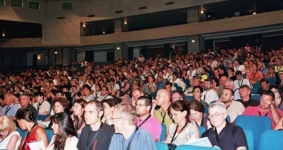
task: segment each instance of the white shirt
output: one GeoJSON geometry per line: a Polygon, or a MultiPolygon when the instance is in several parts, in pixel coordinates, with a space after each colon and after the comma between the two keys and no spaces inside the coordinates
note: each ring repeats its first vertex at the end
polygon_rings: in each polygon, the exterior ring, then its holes
{"type": "MultiPolygon", "coordinates": [[[[7,146],[10,140],[13,135],[17,135],[18,137],[18,141],[17,139],[15,150],[17,150],[19,146],[21,141],[21,137],[18,131],[14,131],[10,133],[0,144],[0,149],[6,149],[7,146]]],[[[1,138],[0,141],[2,140],[1,138]]]]}
{"type": "MultiPolygon", "coordinates": [[[[64,148],[64,150],[78,150],[77,148],[78,138],[74,136],[70,137],[69,136],[66,140],[64,148]]],[[[52,138],[52,139],[47,148],[47,150],[53,150],[54,148],[54,143],[53,145],[55,138],[56,135],[55,134],[52,138]]]]}
{"type": "Polygon", "coordinates": [[[209,104],[213,101],[219,100],[219,98],[217,92],[212,89],[208,90],[207,90],[202,93],[201,99],[207,103],[208,104],[209,104]]]}
{"type": "Polygon", "coordinates": [[[234,83],[234,88],[235,86],[234,93],[234,98],[235,100],[240,99],[242,99],[240,97],[239,90],[240,86],[245,85],[249,85],[247,86],[251,87],[251,85],[249,81],[249,80],[243,78],[239,81],[240,80],[235,80],[234,83]]]}
{"type": "Polygon", "coordinates": [[[242,115],[243,111],[244,113],[245,108],[241,102],[237,101],[235,101],[233,100],[229,107],[227,109],[227,116],[228,114],[230,118],[230,122],[234,122],[235,118],[236,119],[238,115],[242,115]]]}
{"type": "Polygon", "coordinates": [[[39,102],[34,103],[33,106],[38,110],[39,114],[40,114],[46,111],[50,112],[50,110],[51,106],[49,102],[45,101],[43,101],[42,104],[39,105],[39,102]]]}
{"type": "MultiPolygon", "coordinates": [[[[186,89],[186,83],[184,83],[182,79],[178,78],[173,82],[174,85],[174,83],[178,85],[178,86],[182,88],[182,92],[183,91],[186,89]]],[[[175,88],[173,85],[172,88],[175,88]]],[[[177,89],[172,89],[175,90],[177,89]]]]}
{"type": "Polygon", "coordinates": [[[245,73],[245,66],[243,65],[239,65],[235,67],[234,68],[235,72],[237,71],[241,71],[244,75],[245,73]]]}

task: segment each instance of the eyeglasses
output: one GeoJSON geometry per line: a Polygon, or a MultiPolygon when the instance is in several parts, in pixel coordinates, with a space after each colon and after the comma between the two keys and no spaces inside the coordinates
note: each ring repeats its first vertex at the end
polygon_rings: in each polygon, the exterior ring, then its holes
{"type": "Polygon", "coordinates": [[[211,118],[209,119],[213,118],[217,117],[217,118],[221,115],[225,113],[216,113],[214,114],[209,114],[208,118],[211,118]]]}

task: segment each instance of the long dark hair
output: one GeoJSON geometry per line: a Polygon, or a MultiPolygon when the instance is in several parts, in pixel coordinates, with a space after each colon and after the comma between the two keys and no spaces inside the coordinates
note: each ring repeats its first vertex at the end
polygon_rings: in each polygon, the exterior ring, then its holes
{"type": "Polygon", "coordinates": [[[66,139],[70,136],[77,136],[77,133],[74,127],[73,122],[71,118],[67,113],[63,112],[61,113],[55,114],[53,121],[53,123],[58,124],[59,134],[56,134],[54,142],[54,150],[64,150],[65,145],[66,141],[66,139]]]}
{"type": "MultiPolygon", "coordinates": [[[[84,113],[80,116],[74,115],[74,121],[73,119],[74,123],[74,126],[76,131],[77,131],[81,128],[84,123],[84,113]]],[[[85,108],[85,107],[87,103],[87,101],[83,99],[79,99],[74,102],[78,104],[83,108],[85,108]]]]}

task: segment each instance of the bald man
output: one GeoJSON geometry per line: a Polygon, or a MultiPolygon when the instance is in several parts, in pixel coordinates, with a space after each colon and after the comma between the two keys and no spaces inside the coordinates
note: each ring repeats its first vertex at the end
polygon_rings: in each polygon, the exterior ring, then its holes
{"type": "Polygon", "coordinates": [[[156,100],[154,100],[155,105],[161,106],[160,107],[160,108],[154,111],[154,116],[161,124],[165,124],[168,132],[168,130],[171,123],[172,125],[172,121],[169,115],[168,109],[171,103],[170,100],[171,92],[165,89],[160,89],[157,93],[156,100]]]}

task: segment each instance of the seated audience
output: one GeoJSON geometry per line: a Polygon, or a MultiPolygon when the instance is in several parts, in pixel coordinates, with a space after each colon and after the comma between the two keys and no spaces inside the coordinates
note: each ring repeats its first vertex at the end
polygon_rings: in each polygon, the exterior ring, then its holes
{"type": "Polygon", "coordinates": [[[4,100],[5,106],[1,109],[0,113],[0,117],[1,116],[5,115],[11,118],[12,120],[16,114],[17,110],[19,109],[19,105],[14,103],[16,102],[15,101],[16,97],[12,94],[7,93],[7,94],[4,95],[4,100]]]}
{"type": "Polygon", "coordinates": [[[198,129],[196,125],[190,121],[190,111],[188,106],[186,102],[184,101],[176,101],[171,104],[169,108],[171,118],[173,119],[174,123],[175,124],[170,124],[169,131],[166,138],[165,142],[174,144],[178,146],[179,145],[185,144],[185,143],[193,141],[199,138],[200,137],[198,129]]]}
{"type": "Polygon", "coordinates": [[[103,106],[100,102],[93,100],[89,101],[85,107],[85,109],[84,116],[86,125],[82,130],[77,146],[78,150],[87,150],[91,149],[101,150],[105,150],[109,149],[110,142],[112,137],[114,133],[114,128],[106,124],[102,123],[101,119],[103,115],[103,106]]]}
{"type": "Polygon", "coordinates": [[[261,85],[257,92],[257,94],[263,95],[261,94],[265,91],[270,91],[273,86],[268,83],[270,82],[266,79],[264,78],[260,80],[260,85],[261,85]]]}
{"type": "Polygon", "coordinates": [[[234,95],[232,90],[228,88],[224,88],[223,93],[220,99],[221,102],[225,104],[227,111],[227,116],[228,114],[230,118],[230,122],[234,122],[234,121],[237,117],[237,116],[242,114],[245,109],[245,108],[242,103],[241,103],[238,101],[234,101],[234,97],[233,95],[234,95]]]}
{"type": "Polygon", "coordinates": [[[204,108],[203,104],[196,100],[191,100],[190,102],[189,100],[190,114],[190,120],[193,124],[194,122],[196,126],[202,126],[206,128],[204,129],[208,129],[211,128],[211,124],[210,124],[207,114],[203,111],[205,111],[204,108]]]}
{"type": "Polygon", "coordinates": [[[78,142],[77,133],[75,129],[71,118],[67,113],[63,112],[61,113],[59,113],[55,114],[52,125],[52,130],[53,128],[54,135],[51,140],[47,148],[47,150],[78,150],[76,147],[76,146],[78,142]]]}
{"type": "Polygon", "coordinates": [[[229,123],[228,124],[226,120],[227,116],[226,106],[222,102],[216,101],[218,102],[211,103],[209,107],[209,118],[211,123],[213,127],[209,129],[202,134],[202,137],[208,137],[208,138],[213,146],[215,146],[219,147],[223,150],[247,150],[247,142],[246,137],[242,128],[233,124],[229,123]]]}
{"type": "Polygon", "coordinates": [[[178,100],[185,100],[185,94],[184,96],[183,92],[179,91],[173,91],[171,95],[171,101],[174,102],[178,100]]]}
{"type": "Polygon", "coordinates": [[[78,99],[80,100],[76,100],[72,108],[73,112],[72,117],[74,127],[77,133],[77,134],[81,134],[82,129],[85,125],[84,116],[84,110],[87,103],[87,101],[83,99],[78,99]]]}
{"type": "Polygon", "coordinates": [[[35,118],[32,116],[34,116],[31,110],[27,109],[22,109],[16,113],[16,120],[19,126],[22,130],[27,130],[27,132],[23,139],[22,140],[18,150],[30,150],[28,144],[35,141],[39,141],[42,140],[45,148],[46,147],[48,146],[48,141],[46,133],[44,129],[45,128],[43,128],[35,123],[35,118]]]}
{"type": "Polygon", "coordinates": [[[260,102],[259,100],[255,100],[251,99],[251,88],[247,85],[244,85],[240,86],[239,92],[241,99],[236,100],[240,102],[241,102],[246,109],[249,106],[257,106],[261,103],[260,102]]]}
{"type": "Polygon", "coordinates": [[[268,116],[272,121],[272,127],[275,127],[276,124],[278,124],[279,120],[283,115],[283,113],[281,110],[276,108],[275,103],[275,99],[274,101],[275,96],[273,92],[269,91],[264,91],[261,97],[260,101],[260,105],[258,106],[253,106],[247,107],[245,111],[244,110],[243,115],[260,116],[268,116]]]}
{"type": "Polygon", "coordinates": [[[101,102],[103,106],[104,109],[103,110],[104,113],[103,114],[102,122],[109,125],[113,125],[112,114],[113,116],[114,107],[118,104],[117,100],[111,99],[104,99],[106,100],[102,100],[101,102]]]}
{"type": "Polygon", "coordinates": [[[170,100],[170,91],[169,91],[166,89],[162,89],[157,92],[156,100],[153,101],[153,108],[152,114],[161,124],[165,124],[167,131],[169,130],[169,127],[172,122],[172,120],[170,116],[169,115],[169,107],[171,103],[170,100]],[[156,110],[154,110],[156,106],[160,106],[160,108],[156,110]]]}
{"type": "Polygon", "coordinates": [[[110,143],[109,150],[156,150],[156,146],[153,138],[152,135],[143,129],[136,126],[136,119],[137,115],[136,115],[134,107],[130,104],[123,104],[123,103],[116,106],[115,107],[114,112],[112,117],[115,130],[115,133],[112,138],[110,143]]]}
{"type": "Polygon", "coordinates": [[[162,129],[161,125],[158,120],[153,117],[150,113],[152,108],[152,101],[149,97],[143,96],[142,96],[138,98],[135,110],[136,110],[137,116],[137,125],[138,127],[147,131],[151,134],[155,141],[159,141],[162,129]]]}
{"type": "Polygon", "coordinates": [[[17,150],[19,146],[21,141],[21,137],[19,133],[16,130],[16,126],[14,121],[7,117],[8,116],[2,115],[4,116],[0,116],[0,149],[11,150],[17,150]]]}
{"type": "Polygon", "coordinates": [[[219,99],[217,92],[212,89],[213,85],[213,84],[212,80],[208,79],[205,79],[204,82],[204,90],[205,90],[202,94],[202,95],[201,99],[205,102],[206,102],[207,105],[211,104],[209,103],[211,102],[219,99]]]}
{"type": "Polygon", "coordinates": [[[42,92],[38,92],[38,94],[37,92],[35,96],[36,98],[36,103],[33,104],[33,106],[37,109],[38,113],[38,115],[48,115],[50,113],[50,109],[51,107],[50,103],[45,100],[44,95],[42,92]]]}
{"type": "Polygon", "coordinates": [[[20,94],[20,106],[22,107],[17,110],[18,111],[21,109],[28,109],[32,111],[35,119],[37,115],[37,111],[31,103],[30,98],[30,96],[26,94],[22,94],[21,96],[20,94]]]}

